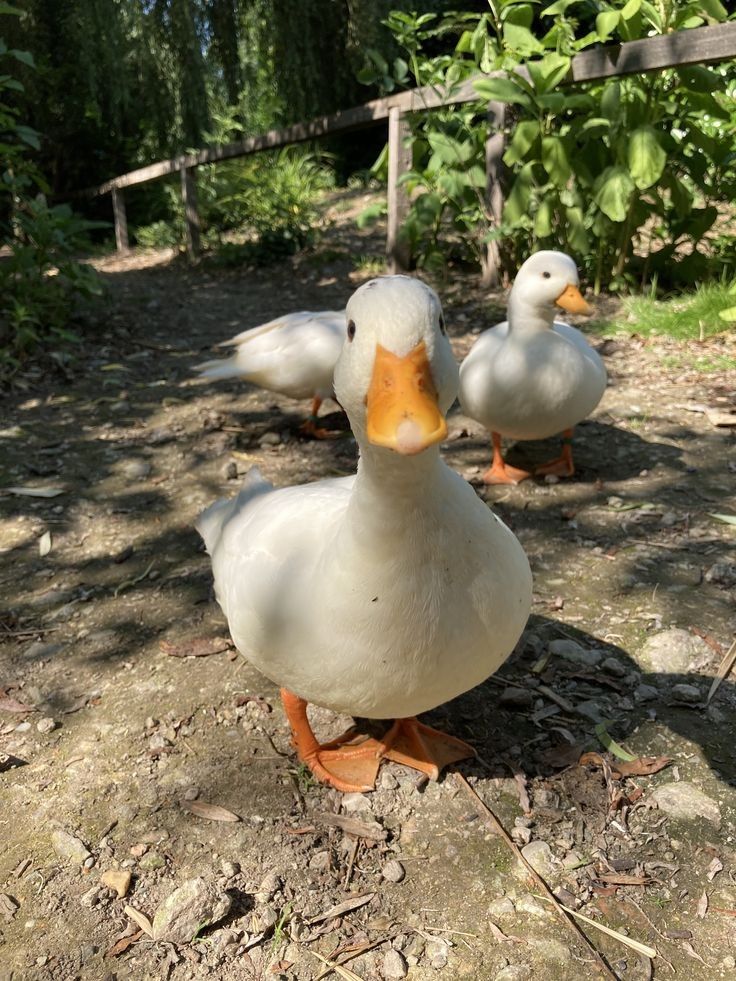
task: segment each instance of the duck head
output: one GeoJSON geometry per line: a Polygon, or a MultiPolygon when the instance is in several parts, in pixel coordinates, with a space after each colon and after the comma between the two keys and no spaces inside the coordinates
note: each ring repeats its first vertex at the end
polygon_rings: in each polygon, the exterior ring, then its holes
{"type": "Polygon", "coordinates": [[[402,455],[415,455],[444,439],[447,433],[445,414],[457,395],[458,369],[446,336],[441,306],[436,293],[424,283],[407,276],[391,276],[373,280],[361,286],[347,304],[347,339],[335,369],[335,394],[348,415],[358,442],[386,448],[402,455]]]}
{"type": "Polygon", "coordinates": [[[593,310],[580,293],[578,271],[573,259],[565,253],[549,250],[543,250],[532,255],[520,267],[512,288],[512,298],[523,297],[524,302],[530,306],[552,308],[556,305],[569,312],[580,314],[591,314],[593,310]]]}

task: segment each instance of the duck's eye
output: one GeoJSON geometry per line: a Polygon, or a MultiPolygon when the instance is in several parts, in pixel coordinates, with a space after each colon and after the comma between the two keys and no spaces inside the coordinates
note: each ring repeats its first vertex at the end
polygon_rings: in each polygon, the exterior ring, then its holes
{"type": "Polygon", "coordinates": [[[347,334],[348,340],[352,342],[354,338],[356,331],[356,326],[354,320],[349,320],[347,327],[347,334]]]}
{"type": "Polygon", "coordinates": [[[446,334],[446,323],[443,314],[440,314],[439,319],[439,326],[442,334],[446,334]]]}
{"type": "Polygon", "coordinates": [[[543,272],[543,277],[547,279],[548,279],[551,277],[551,273],[547,271],[543,272]]]}

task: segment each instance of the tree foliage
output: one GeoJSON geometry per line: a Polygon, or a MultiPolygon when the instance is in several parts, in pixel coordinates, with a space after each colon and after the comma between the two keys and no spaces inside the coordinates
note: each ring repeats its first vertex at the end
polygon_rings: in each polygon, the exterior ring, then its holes
{"type": "MultiPolygon", "coordinates": [[[[22,18],[7,18],[1,29],[12,47],[32,50],[38,70],[21,75],[27,95],[18,101],[25,117],[43,136],[39,161],[55,193],[63,193],[99,183],[113,175],[205,144],[219,114],[233,111],[245,135],[353,105],[363,97],[356,80],[364,46],[393,47],[392,37],[381,21],[397,1],[383,0],[191,0],[24,0],[22,18]]],[[[429,5],[440,9],[439,0],[429,5]]]]}

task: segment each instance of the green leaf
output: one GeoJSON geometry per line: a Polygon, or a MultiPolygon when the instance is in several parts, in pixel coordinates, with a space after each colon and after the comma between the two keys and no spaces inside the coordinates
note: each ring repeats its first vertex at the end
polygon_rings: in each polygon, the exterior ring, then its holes
{"type": "Polygon", "coordinates": [[[620,12],[608,10],[597,15],[595,23],[598,36],[601,41],[606,41],[618,25],[620,17],[620,12]]]}
{"type": "Polygon", "coordinates": [[[35,67],[35,62],[32,54],[28,51],[15,49],[12,49],[7,52],[18,61],[23,63],[31,67],[35,67]]]}
{"type": "Polygon", "coordinates": [[[633,131],[630,137],[628,149],[628,163],[631,176],[639,189],[643,190],[657,183],[662,175],[668,157],[658,141],[656,132],[651,126],[643,126],[633,131]]]}
{"type": "Polygon", "coordinates": [[[528,95],[511,79],[498,77],[491,77],[478,80],[474,82],[474,87],[481,98],[491,101],[497,101],[519,105],[527,108],[531,107],[531,101],[528,95]]]}
{"type": "Polygon", "coordinates": [[[557,0],[541,12],[541,16],[554,16],[565,13],[568,7],[579,1],[577,0],[557,0]]]}
{"type": "Polygon", "coordinates": [[[566,214],[568,226],[567,233],[568,244],[574,253],[586,254],[589,248],[589,244],[587,231],[585,227],[582,208],[575,206],[566,208],[566,214]]]}
{"type": "Polygon", "coordinates": [[[506,45],[524,57],[541,53],[544,49],[540,43],[528,28],[520,25],[509,23],[505,23],[503,30],[503,34],[506,45]]]}
{"type": "Polygon", "coordinates": [[[706,16],[717,21],[721,21],[726,20],[728,13],[726,9],[720,2],[720,0],[700,0],[699,6],[706,16]]]}
{"type": "Polygon", "coordinates": [[[736,526],[736,515],[725,514],[721,513],[709,513],[710,516],[722,522],[727,524],[736,526]]]}
{"type": "Polygon", "coordinates": [[[736,307],[732,307],[719,311],[719,317],[727,322],[736,322],[736,307]]]}
{"type": "Polygon", "coordinates": [[[37,150],[40,150],[40,141],[38,132],[30,127],[23,125],[18,125],[15,129],[18,136],[27,144],[37,150]]]}
{"type": "Polygon", "coordinates": [[[561,138],[550,136],[542,139],[542,163],[553,183],[559,188],[563,188],[568,181],[572,173],[565,146],[561,138]]]}
{"type": "Polygon", "coordinates": [[[541,201],[536,213],[534,221],[534,234],[539,238],[546,238],[552,234],[554,217],[554,209],[549,198],[545,197],[541,201]]]}
{"type": "Polygon", "coordinates": [[[642,3],[642,0],[628,0],[621,12],[621,17],[624,21],[628,21],[640,11],[642,3]]]}
{"type": "Polygon", "coordinates": [[[623,222],[626,217],[630,200],[635,190],[635,185],[628,171],[623,166],[612,166],[605,169],[596,182],[595,202],[603,213],[611,220],[615,222],[623,222]]]}
{"type": "Polygon", "coordinates": [[[504,223],[515,225],[527,216],[533,182],[533,171],[534,163],[528,163],[521,169],[514,182],[504,206],[503,217],[504,223]]]}
{"type": "Polygon", "coordinates": [[[539,123],[535,120],[523,120],[516,125],[512,139],[504,154],[503,159],[507,165],[522,162],[530,151],[540,134],[539,123]]]}
{"type": "Polygon", "coordinates": [[[604,87],[600,102],[600,107],[601,115],[615,122],[619,117],[620,111],[621,89],[621,83],[618,81],[607,82],[604,87]]]}
{"type": "Polygon", "coordinates": [[[610,752],[620,760],[629,762],[635,760],[636,756],[632,755],[622,747],[611,737],[606,728],[607,724],[606,721],[595,725],[595,734],[603,746],[610,752]]]}
{"type": "Polygon", "coordinates": [[[688,66],[677,70],[677,73],[683,85],[688,89],[699,92],[711,93],[718,90],[719,85],[724,84],[724,80],[714,72],[701,66],[688,66]]]}

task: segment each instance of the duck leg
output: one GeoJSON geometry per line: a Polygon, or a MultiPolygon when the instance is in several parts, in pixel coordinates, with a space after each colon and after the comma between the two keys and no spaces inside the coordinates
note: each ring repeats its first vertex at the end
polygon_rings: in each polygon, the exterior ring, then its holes
{"type": "Polygon", "coordinates": [[[503,458],[501,450],[501,434],[492,431],[493,456],[491,465],[481,478],[486,484],[495,485],[510,484],[514,485],[531,476],[529,472],[507,465],[503,458]]]}
{"type": "Polygon", "coordinates": [[[572,449],[572,443],[573,429],[571,428],[564,431],[562,437],[562,451],[561,456],[540,466],[535,469],[535,475],[540,475],[542,476],[550,474],[561,477],[569,477],[574,475],[575,470],[573,462],[572,449]]]}
{"type": "Polygon", "coordinates": [[[383,753],[384,745],[371,738],[356,736],[352,729],[336,740],[322,745],[318,742],[311,728],[307,715],[307,702],[286,689],[281,688],[281,697],[292,734],[293,742],[299,759],[310,768],[317,779],[329,784],[342,792],[363,792],[373,789],[383,753]]]}
{"type": "Polygon", "coordinates": [[[373,789],[381,760],[385,758],[423,772],[432,780],[437,780],[442,769],[450,764],[476,755],[475,750],[465,742],[419,722],[416,718],[398,719],[380,740],[358,735],[352,729],[329,743],[320,744],[314,735],[307,717],[307,702],[282,687],[281,697],[290,727],[298,758],[310,768],[316,778],[343,792],[365,792],[373,789]]]}
{"type": "Polygon", "coordinates": [[[316,396],[312,400],[311,413],[300,427],[300,431],[304,434],[310,436],[315,439],[329,439],[336,438],[339,434],[321,427],[317,425],[318,420],[317,413],[323,401],[320,397],[316,396]]]}

